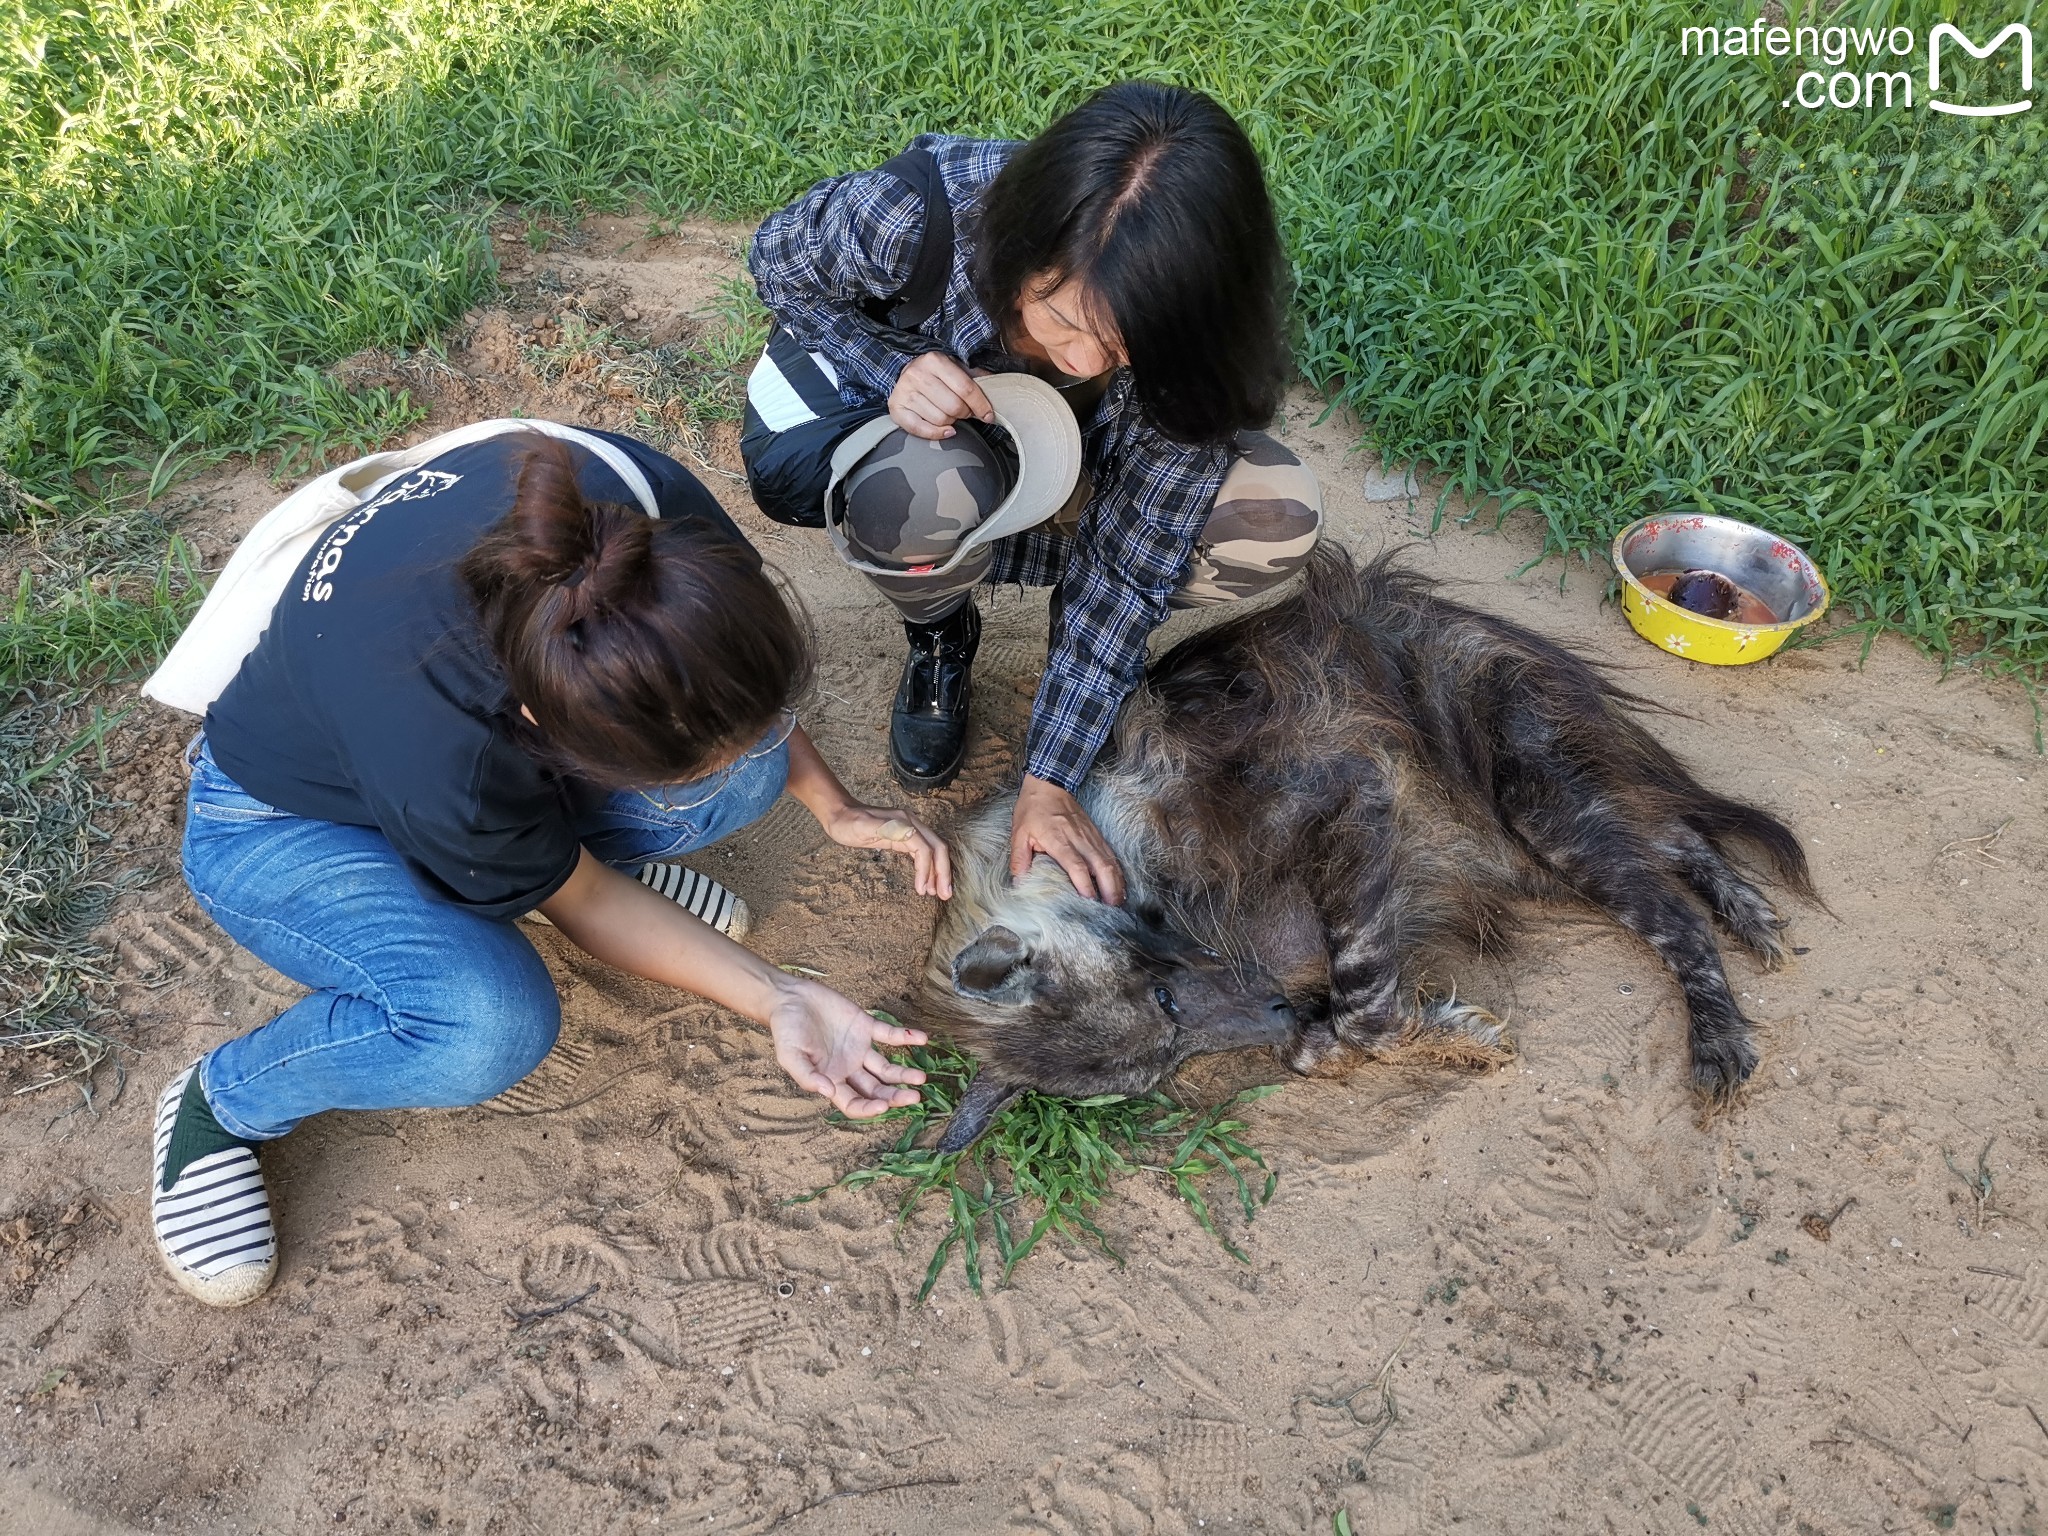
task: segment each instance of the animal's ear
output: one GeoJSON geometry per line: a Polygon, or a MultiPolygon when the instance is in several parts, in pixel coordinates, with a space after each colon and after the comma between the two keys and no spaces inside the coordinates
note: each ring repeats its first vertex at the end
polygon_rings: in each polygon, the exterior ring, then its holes
{"type": "Polygon", "coordinates": [[[942,1154],[963,1151],[986,1132],[1003,1111],[1023,1090],[1022,1086],[1001,1082],[982,1069],[970,1082],[936,1146],[936,1151],[942,1154]]]}
{"type": "Polygon", "coordinates": [[[960,995],[992,1001],[1010,1002],[1021,1001],[1031,992],[1030,953],[1022,938],[1009,928],[997,924],[985,930],[957,954],[952,965],[953,986],[960,995]]]}

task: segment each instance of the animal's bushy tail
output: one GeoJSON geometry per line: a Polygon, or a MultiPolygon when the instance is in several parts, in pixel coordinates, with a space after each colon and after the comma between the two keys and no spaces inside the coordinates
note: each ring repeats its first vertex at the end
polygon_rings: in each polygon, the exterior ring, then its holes
{"type": "Polygon", "coordinates": [[[1776,817],[1758,808],[1706,791],[1695,782],[1691,788],[1698,801],[1681,812],[1681,818],[1696,831],[1715,843],[1727,837],[1741,840],[1762,854],[1780,880],[1803,898],[1821,905],[1804,849],[1793,831],[1776,817]]]}
{"type": "MultiPolygon", "coordinates": [[[[1740,841],[1762,856],[1777,878],[1801,897],[1825,908],[1816,890],[1803,846],[1789,826],[1765,810],[1707,788],[1673,753],[1634,720],[1617,710],[1613,711],[1614,749],[1608,766],[1623,775],[1655,787],[1672,815],[1717,846],[1728,839],[1740,841]]],[[[1610,699],[1634,701],[1627,695],[1609,686],[1610,699]]]]}

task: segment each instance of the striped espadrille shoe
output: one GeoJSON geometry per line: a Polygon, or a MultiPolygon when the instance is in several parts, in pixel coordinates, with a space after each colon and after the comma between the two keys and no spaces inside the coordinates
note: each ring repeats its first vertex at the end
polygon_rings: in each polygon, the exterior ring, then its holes
{"type": "Polygon", "coordinates": [[[155,1120],[151,1210],[156,1246],[178,1287],[206,1304],[230,1308],[254,1301],[269,1287],[277,1268],[277,1243],[266,1187],[253,1145],[230,1137],[215,1123],[201,1093],[188,1096],[199,1064],[197,1060],[173,1078],[159,1097],[155,1120]],[[195,1143],[204,1150],[172,1173],[166,1188],[171,1157],[189,1153],[195,1143]]]}
{"type": "MultiPolygon", "coordinates": [[[[745,901],[719,882],[677,863],[646,863],[638,870],[638,881],[665,896],[719,932],[737,941],[743,941],[751,926],[751,913],[745,901]]],[[[545,915],[536,909],[524,915],[526,921],[552,926],[545,915]]]]}
{"type": "Polygon", "coordinates": [[[737,941],[743,940],[750,928],[751,914],[745,902],[716,880],[676,863],[649,863],[642,866],[637,877],[640,882],[675,902],[719,932],[737,941]]]}

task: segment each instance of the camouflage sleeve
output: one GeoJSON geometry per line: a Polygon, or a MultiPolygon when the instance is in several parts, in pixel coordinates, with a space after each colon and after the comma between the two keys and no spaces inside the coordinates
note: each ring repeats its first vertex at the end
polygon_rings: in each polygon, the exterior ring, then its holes
{"type": "Polygon", "coordinates": [[[1059,582],[1063,617],[1035,701],[1027,745],[1027,772],[1074,792],[1110,734],[1121,703],[1141,680],[1149,635],[1167,616],[1170,597],[1182,579],[1231,457],[1226,446],[1176,444],[1139,425],[1129,434],[1085,511],[1059,582]]]}
{"type": "Polygon", "coordinates": [[[800,345],[829,359],[840,373],[840,383],[886,398],[910,357],[941,347],[930,337],[885,327],[861,309],[866,300],[892,297],[908,282],[923,233],[923,207],[919,194],[893,174],[870,170],[824,181],[762,223],[751,245],[748,264],[762,302],[800,345]]]}

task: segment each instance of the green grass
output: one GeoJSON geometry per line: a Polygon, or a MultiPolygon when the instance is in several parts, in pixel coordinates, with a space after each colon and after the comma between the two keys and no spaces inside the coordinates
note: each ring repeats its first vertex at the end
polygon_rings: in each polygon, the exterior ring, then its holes
{"type": "Polygon", "coordinates": [[[0,611],[0,689],[47,691],[52,683],[72,684],[132,674],[152,664],[171,644],[196,608],[201,589],[189,546],[173,534],[166,553],[152,569],[73,568],[56,577],[24,565],[17,579],[11,607],[0,611]]]}
{"type": "MultiPolygon", "coordinates": [[[[91,506],[108,476],[140,471],[174,441],[195,461],[229,451],[353,449],[407,419],[400,394],[351,394],[324,371],[348,352],[428,343],[494,282],[485,218],[495,199],[563,217],[590,206],[759,213],[827,172],[873,162],[921,128],[1027,135],[1091,85],[1139,74],[1208,87],[1241,114],[1268,161],[1297,269],[1303,366],[1366,416],[1383,453],[1434,461],[1470,496],[1497,496],[1541,519],[1551,550],[1593,552],[1630,516],[1676,506],[1732,512],[1776,527],[1813,549],[1852,614],[1905,630],[1946,657],[1973,654],[2038,675],[2048,655],[2048,131],[2042,110],[1982,123],[1916,112],[1788,112],[1794,61],[1680,60],[1677,28],[1710,17],[1680,0],[1428,0],[1404,6],[1305,0],[1070,0],[1022,10],[985,0],[881,1],[854,9],[820,0],[3,0],[0,57],[0,465],[67,509],[91,506]]],[[[1828,20],[1926,28],[1944,13],[1928,3],[1850,0],[1828,20]]],[[[2035,0],[1968,0],[1965,27],[2036,17],[2035,0]]]]}
{"type": "Polygon", "coordinates": [[[118,1094],[121,1047],[109,1021],[110,956],[91,936],[120,889],[153,879],[152,870],[110,868],[98,820],[108,806],[99,779],[111,738],[135,706],[110,703],[103,685],[132,678],[152,664],[197,607],[201,588],[189,548],[163,522],[128,505],[97,508],[95,516],[62,520],[0,483],[0,500],[12,494],[26,527],[8,543],[14,578],[11,602],[0,608],[0,1047],[19,1054],[26,1078],[16,1091],[74,1082],[91,1108],[99,1067],[111,1064],[118,1094]]]}
{"type": "MultiPolygon", "coordinates": [[[[1260,1154],[1240,1138],[1246,1127],[1235,1108],[1278,1091],[1274,1085],[1247,1089],[1223,1104],[1197,1110],[1159,1094],[1063,1100],[1027,1092],[1006,1109],[977,1144],[964,1153],[943,1154],[915,1145],[952,1113],[974,1068],[970,1059],[948,1046],[910,1049],[906,1057],[928,1074],[917,1106],[889,1111],[879,1122],[903,1127],[891,1145],[829,1187],[857,1189],[886,1182],[901,1189],[898,1223],[907,1223],[928,1201],[936,1204],[942,1227],[916,1299],[923,1303],[957,1251],[970,1289],[980,1295],[989,1264],[1001,1286],[1047,1235],[1094,1246],[1121,1265],[1124,1259],[1093,1215],[1119,1180],[1143,1173],[1162,1179],[1176,1192],[1200,1226],[1241,1262],[1248,1258],[1220,1229],[1203,1185],[1225,1180],[1248,1224],[1271,1197],[1276,1181],[1260,1154]]],[[[817,1190],[791,1203],[821,1198],[829,1190],[817,1190]]]]}
{"type": "Polygon", "coordinates": [[[635,428],[644,439],[672,451],[681,449],[703,461],[707,454],[702,429],[716,423],[739,423],[744,412],[746,376],[766,341],[769,318],[749,283],[736,278],[722,288],[703,323],[686,339],[655,345],[573,314],[566,315],[557,338],[550,346],[527,348],[526,364],[545,380],[572,374],[622,389],[639,402],[635,428]]]}
{"type": "Polygon", "coordinates": [[[111,871],[99,854],[104,838],[95,821],[104,804],[91,770],[118,716],[68,698],[59,704],[22,705],[0,714],[0,1049],[19,1053],[22,1081],[12,1086],[15,1093],[68,1082],[77,1084],[85,1108],[95,1105],[98,1070],[112,1064],[117,1095],[122,1074],[118,1033],[108,1029],[111,956],[90,937],[120,890],[152,879],[148,871],[111,871]]]}

